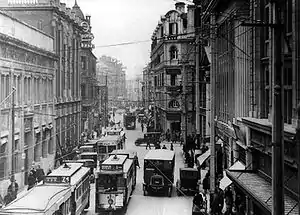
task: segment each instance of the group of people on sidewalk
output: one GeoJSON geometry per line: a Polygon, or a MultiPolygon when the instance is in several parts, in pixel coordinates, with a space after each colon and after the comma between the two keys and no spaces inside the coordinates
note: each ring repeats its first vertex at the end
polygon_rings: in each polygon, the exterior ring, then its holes
{"type": "Polygon", "coordinates": [[[210,172],[208,169],[208,171],[203,179],[202,183],[203,193],[201,192],[197,193],[194,198],[193,200],[193,204],[195,204],[198,208],[202,208],[205,206],[202,204],[207,204],[206,196],[209,194],[210,204],[211,205],[204,205],[210,208],[211,209],[206,212],[210,211],[210,213],[208,214],[215,215],[245,215],[245,209],[241,196],[238,194],[234,195],[234,192],[232,187],[230,186],[226,187],[224,191],[220,188],[220,183],[219,179],[217,180],[216,185],[216,186],[213,193],[209,193],[210,187],[210,172]]]}
{"type": "MultiPolygon", "coordinates": [[[[32,166],[31,170],[29,171],[28,178],[28,186],[27,190],[30,190],[32,188],[38,183],[44,180],[45,175],[44,170],[39,166],[41,165],[37,165],[37,168],[34,167],[36,166],[32,166]]],[[[50,174],[51,171],[50,168],[47,174],[50,174]]]]}

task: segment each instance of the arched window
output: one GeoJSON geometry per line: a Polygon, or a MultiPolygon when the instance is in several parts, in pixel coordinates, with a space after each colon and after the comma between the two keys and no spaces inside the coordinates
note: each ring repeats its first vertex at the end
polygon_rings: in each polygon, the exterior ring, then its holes
{"type": "Polygon", "coordinates": [[[171,100],[169,103],[169,108],[179,108],[180,106],[179,102],[175,100],[171,100]]]}
{"type": "Polygon", "coordinates": [[[179,58],[178,57],[178,51],[176,47],[174,46],[173,45],[170,49],[170,58],[171,60],[179,58]]]}

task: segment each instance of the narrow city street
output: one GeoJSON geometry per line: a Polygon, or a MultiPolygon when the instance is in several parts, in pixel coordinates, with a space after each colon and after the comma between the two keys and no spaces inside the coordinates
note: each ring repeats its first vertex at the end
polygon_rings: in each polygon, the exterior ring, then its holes
{"type": "MultiPolygon", "coordinates": [[[[145,145],[135,146],[134,142],[138,137],[142,137],[143,135],[140,124],[138,122],[135,130],[127,130],[126,133],[127,140],[126,141],[126,148],[136,150],[139,158],[140,168],[137,173],[137,185],[130,200],[129,205],[127,209],[126,215],[190,215],[192,212],[192,197],[182,196],[178,197],[175,191],[175,187],[174,185],[173,193],[171,198],[167,197],[157,196],[143,196],[142,184],[143,182],[143,159],[147,152],[145,145]]],[[[179,175],[179,168],[184,166],[183,162],[182,151],[179,145],[174,146],[176,154],[175,175],[175,183],[179,175]]],[[[95,187],[92,183],[91,190],[91,204],[89,209],[87,215],[95,214],[95,187]]],[[[115,122],[123,121],[123,116],[119,114],[115,114],[115,122]]],[[[166,145],[168,149],[171,146],[166,145]]]]}

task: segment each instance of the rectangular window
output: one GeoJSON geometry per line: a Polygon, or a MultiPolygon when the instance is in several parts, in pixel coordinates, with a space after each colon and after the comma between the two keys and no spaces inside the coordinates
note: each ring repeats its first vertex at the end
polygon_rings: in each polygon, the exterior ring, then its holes
{"type": "Polygon", "coordinates": [[[164,27],[162,26],[161,25],[160,34],[161,40],[164,35],[164,27]]]}
{"type": "Polygon", "coordinates": [[[36,141],[34,147],[34,160],[35,162],[39,162],[40,160],[40,153],[39,151],[41,143],[41,135],[42,134],[38,133],[34,136],[36,137],[36,141]]]}
{"type": "Polygon", "coordinates": [[[48,142],[48,154],[53,154],[54,150],[54,148],[52,134],[51,130],[49,130],[49,135],[47,140],[48,142]]]}
{"type": "Polygon", "coordinates": [[[155,76],[154,79],[154,86],[156,87],[158,83],[157,82],[157,76],[155,76]]]}
{"type": "Polygon", "coordinates": [[[162,86],[164,86],[164,74],[162,72],[161,77],[162,86]]]}
{"type": "Polygon", "coordinates": [[[87,61],[86,63],[87,59],[86,61],[86,56],[81,56],[81,68],[84,70],[88,69],[87,68],[87,61]]]}
{"type": "Polygon", "coordinates": [[[264,98],[265,104],[265,117],[268,117],[269,112],[270,110],[269,111],[270,101],[270,73],[268,67],[268,65],[266,65],[265,68],[265,73],[264,77],[265,87],[264,95],[265,99],[264,98]]]}
{"type": "Polygon", "coordinates": [[[176,85],[176,75],[171,75],[170,78],[171,78],[170,83],[171,87],[172,86],[176,85]]]}
{"type": "Polygon", "coordinates": [[[169,23],[169,35],[177,35],[178,33],[177,23],[169,23]]]}
{"type": "Polygon", "coordinates": [[[46,131],[42,132],[42,157],[45,158],[47,157],[47,152],[48,148],[47,145],[46,132],[44,132],[46,131]]]}
{"type": "Polygon", "coordinates": [[[1,140],[0,145],[1,143],[0,147],[0,178],[4,178],[6,173],[5,172],[7,163],[6,165],[6,147],[7,143],[2,142],[4,141],[4,138],[1,139],[0,138],[0,142],[1,140]]]}
{"type": "Polygon", "coordinates": [[[284,122],[290,124],[291,124],[292,116],[292,71],[291,64],[286,64],[285,62],[284,75],[283,85],[284,89],[284,122]]]}
{"type": "Polygon", "coordinates": [[[293,4],[292,0],[287,0],[286,5],[287,3],[286,8],[287,8],[286,13],[287,11],[286,18],[286,32],[288,33],[292,32],[292,25],[293,19],[292,21],[293,11],[293,7],[292,3],[293,4]]]}
{"type": "Polygon", "coordinates": [[[81,94],[82,98],[85,98],[86,94],[86,88],[85,84],[82,84],[81,87],[81,94]]]}

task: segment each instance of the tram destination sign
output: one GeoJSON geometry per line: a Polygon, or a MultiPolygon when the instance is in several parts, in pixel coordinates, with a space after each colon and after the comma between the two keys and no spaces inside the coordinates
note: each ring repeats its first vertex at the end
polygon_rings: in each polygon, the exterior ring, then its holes
{"type": "Polygon", "coordinates": [[[101,166],[101,170],[108,171],[115,171],[122,170],[122,168],[123,170],[122,165],[108,165],[102,164],[101,166]]]}
{"type": "Polygon", "coordinates": [[[44,184],[70,184],[70,177],[68,176],[46,176],[44,180],[44,184]]]}

